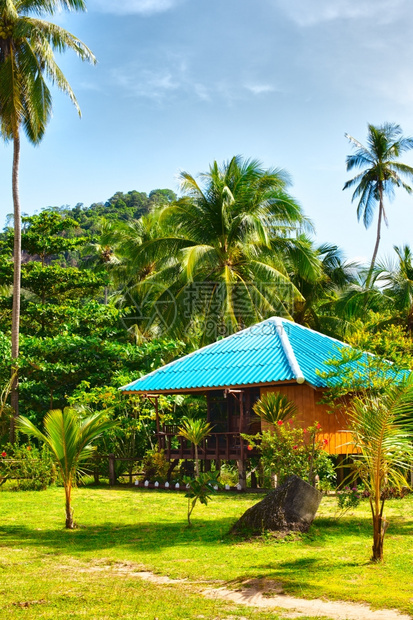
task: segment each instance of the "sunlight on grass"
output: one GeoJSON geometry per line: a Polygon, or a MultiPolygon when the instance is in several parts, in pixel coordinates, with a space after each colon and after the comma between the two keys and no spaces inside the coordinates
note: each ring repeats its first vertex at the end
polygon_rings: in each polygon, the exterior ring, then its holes
{"type": "Polygon", "coordinates": [[[323,597],[341,600],[366,601],[374,607],[396,608],[412,613],[412,568],[413,498],[389,501],[386,512],[390,522],[385,548],[384,565],[369,564],[372,538],[368,504],[364,502],[357,510],[338,521],[334,519],[335,498],[324,498],[318,516],[309,534],[288,542],[274,541],[270,536],[247,542],[228,536],[230,525],[250,506],[263,496],[218,494],[207,507],[199,506],[193,513],[193,529],[186,528],[186,502],[183,493],[101,488],[78,488],[74,494],[75,519],[80,526],[74,531],[64,530],[64,500],[62,488],[55,488],[42,492],[0,492],[1,515],[0,532],[2,585],[0,591],[0,605],[8,610],[8,619],[20,618],[24,608],[24,618],[84,618],[86,608],[88,619],[119,618],[214,618],[241,617],[268,618],[268,614],[203,598],[199,593],[200,588],[224,585],[235,587],[244,579],[265,577],[282,583],[287,593],[307,598],[323,597]],[[175,579],[186,579],[182,584],[162,585],[144,582],[132,574],[144,569],[175,579]]]}

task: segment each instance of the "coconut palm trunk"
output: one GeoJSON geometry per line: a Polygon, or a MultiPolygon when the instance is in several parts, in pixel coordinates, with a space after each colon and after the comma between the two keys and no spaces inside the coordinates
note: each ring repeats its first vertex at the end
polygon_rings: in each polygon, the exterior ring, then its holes
{"type": "Polygon", "coordinates": [[[383,476],[383,472],[380,471],[379,459],[378,459],[374,466],[376,470],[375,485],[374,498],[370,497],[370,505],[372,513],[373,532],[372,561],[377,562],[381,562],[383,559],[384,538],[386,529],[387,522],[383,517],[383,513],[385,500],[381,498],[381,486],[380,482],[383,476]]]}
{"type": "Polygon", "coordinates": [[[366,283],[366,287],[368,290],[371,281],[378,252],[380,242],[381,238],[381,229],[383,217],[385,216],[384,208],[383,195],[383,189],[380,183],[379,190],[379,209],[377,229],[376,241],[369,270],[367,279],[366,283]]]}
{"type": "Polygon", "coordinates": [[[10,425],[10,441],[14,444],[15,438],[15,421],[19,413],[18,404],[18,368],[19,346],[20,310],[21,265],[21,215],[19,191],[19,174],[20,152],[20,135],[18,130],[15,130],[13,141],[12,193],[13,197],[14,215],[14,255],[13,298],[12,321],[12,363],[11,374],[12,378],[11,393],[11,404],[14,412],[10,425]]]}
{"type": "Polygon", "coordinates": [[[72,510],[71,501],[71,495],[72,487],[71,483],[65,485],[65,489],[66,511],[66,529],[74,529],[73,508],[72,510]]]}
{"type": "Polygon", "coordinates": [[[43,136],[52,111],[52,98],[46,80],[54,84],[72,100],[80,115],[80,110],[73,91],[56,62],[53,54],[54,50],[61,52],[71,48],[80,59],[95,63],[95,58],[87,46],[70,33],[59,26],[39,18],[40,14],[53,15],[61,10],[75,11],[86,9],[85,0],[0,0],[0,136],[6,141],[13,141],[12,189],[14,213],[14,271],[13,292],[11,373],[13,378],[11,400],[14,414],[10,430],[10,438],[13,443],[15,436],[15,419],[18,415],[18,378],[17,374],[19,351],[21,253],[21,220],[19,190],[20,135],[22,129],[31,144],[38,144],[43,136]]]}
{"type": "Polygon", "coordinates": [[[383,552],[385,529],[386,521],[384,521],[380,510],[378,514],[375,512],[375,508],[372,507],[373,519],[373,538],[372,557],[372,561],[377,562],[381,562],[383,559],[383,552]]]}

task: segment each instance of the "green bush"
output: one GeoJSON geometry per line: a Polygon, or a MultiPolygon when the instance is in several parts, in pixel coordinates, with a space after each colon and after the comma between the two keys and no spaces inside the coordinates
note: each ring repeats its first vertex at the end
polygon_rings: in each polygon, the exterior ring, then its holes
{"type": "Polygon", "coordinates": [[[57,478],[57,472],[49,451],[44,446],[40,449],[28,444],[17,446],[11,444],[7,444],[0,454],[0,485],[8,480],[7,488],[10,490],[43,490],[55,482],[57,478]]]}
{"type": "Polygon", "coordinates": [[[282,484],[288,476],[294,474],[307,481],[314,486],[318,483],[328,481],[331,485],[335,480],[335,473],[333,463],[323,448],[325,441],[317,441],[317,436],[321,431],[321,427],[317,422],[306,428],[294,427],[294,419],[290,419],[286,424],[283,420],[279,420],[273,429],[258,434],[254,436],[242,435],[251,445],[260,451],[262,464],[267,477],[276,474],[278,484],[282,484]]]}
{"type": "Polygon", "coordinates": [[[152,483],[156,482],[163,483],[167,480],[167,475],[169,467],[169,464],[165,457],[164,451],[151,450],[146,453],[142,463],[143,479],[152,483]]]}

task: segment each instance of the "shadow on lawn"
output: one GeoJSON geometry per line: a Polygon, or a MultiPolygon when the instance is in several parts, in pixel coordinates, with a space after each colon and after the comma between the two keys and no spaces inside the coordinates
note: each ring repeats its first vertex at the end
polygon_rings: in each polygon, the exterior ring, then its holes
{"type": "MultiPolygon", "coordinates": [[[[342,537],[353,537],[356,535],[371,536],[372,532],[372,521],[371,517],[362,517],[355,515],[342,518],[338,520],[333,518],[325,517],[316,518],[309,532],[303,538],[310,543],[328,539],[336,535],[342,537]]],[[[404,520],[395,516],[388,516],[388,528],[386,536],[409,536],[413,535],[413,522],[410,520],[404,520]]]]}
{"type": "MultiPolygon", "coordinates": [[[[185,521],[157,523],[145,521],[135,523],[120,524],[116,522],[108,522],[82,527],[82,523],[76,530],[31,528],[23,525],[0,525],[0,545],[8,547],[24,545],[48,549],[51,553],[80,552],[107,549],[119,547],[137,552],[159,552],[166,548],[186,545],[197,546],[227,546],[242,544],[244,539],[227,534],[235,520],[229,516],[212,521],[195,518],[193,528],[188,528],[185,521]]],[[[340,538],[361,536],[367,540],[371,538],[372,532],[371,519],[349,518],[345,522],[337,521],[323,517],[314,523],[308,534],[304,534],[301,541],[292,541],[293,545],[299,544],[311,548],[324,547],[332,537],[340,538]]],[[[296,570],[301,567],[305,571],[319,563],[326,563],[322,555],[318,558],[300,558],[293,561],[277,564],[277,568],[296,570]]],[[[387,537],[410,537],[413,533],[413,523],[392,521],[390,525],[387,537]]],[[[291,544],[288,542],[262,539],[263,545],[271,544],[276,549],[278,545],[291,544]]],[[[260,543],[260,537],[255,541],[260,543]]]]}
{"type": "Polygon", "coordinates": [[[25,545],[48,549],[52,552],[62,553],[75,551],[80,552],[98,550],[120,547],[138,552],[156,552],[168,547],[174,547],[182,545],[200,546],[211,545],[230,545],[235,541],[226,534],[235,520],[231,518],[225,518],[215,521],[212,527],[211,521],[195,520],[192,528],[188,528],[185,521],[160,523],[146,522],[141,521],[135,524],[121,524],[114,522],[107,522],[97,525],[89,525],[83,528],[81,524],[76,530],[54,529],[40,529],[32,528],[22,525],[0,525],[0,546],[11,547],[25,545]]]}

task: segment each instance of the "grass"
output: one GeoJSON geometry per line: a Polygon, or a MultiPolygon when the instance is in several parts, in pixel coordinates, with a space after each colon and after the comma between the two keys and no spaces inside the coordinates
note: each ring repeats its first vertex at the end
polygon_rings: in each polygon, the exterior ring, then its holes
{"type": "Polygon", "coordinates": [[[74,494],[75,518],[79,525],[76,531],[65,531],[64,526],[63,488],[55,488],[42,492],[19,492],[1,491],[0,496],[0,609],[7,609],[7,619],[46,619],[65,618],[96,620],[112,619],[179,620],[196,618],[221,619],[233,618],[276,619],[277,615],[204,598],[200,593],[203,588],[224,585],[235,588],[246,579],[265,578],[282,583],[285,591],[295,596],[366,602],[374,608],[394,608],[413,614],[413,547],[411,543],[413,531],[413,497],[388,502],[386,512],[390,523],[385,542],[385,563],[378,565],[369,563],[371,548],[371,528],[368,504],[364,502],[356,511],[338,521],[334,519],[335,498],[324,498],[318,515],[308,535],[282,542],[268,537],[246,542],[228,536],[229,527],[246,509],[263,496],[218,494],[207,507],[197,506],[193,514],[193,528],[186,528],[186,500],[181,492],[101,488],[78,488],[74,494]],[[133,577],[133,570],[146,570],[175,579],[187,579],[183,583],[158,585],[133,577]]]}

